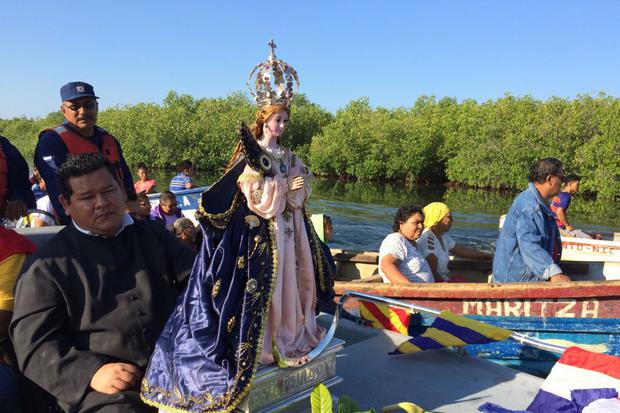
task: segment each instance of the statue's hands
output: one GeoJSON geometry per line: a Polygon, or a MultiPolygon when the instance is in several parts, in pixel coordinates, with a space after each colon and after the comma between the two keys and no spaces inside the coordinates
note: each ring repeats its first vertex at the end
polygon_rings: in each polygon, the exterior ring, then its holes
{"type": "Polygon", "coordinates": [[[138,381],[141,375],[140,370],[134,365],[123,363],[108,363],[99,368],[92,378],[89,386],[95,391],[106,394],[114,394],[132,388],[138,381]]]}
{"type": "Polygon", "coordinates": [[[288,185],[290,191],[294,191],[299,189],[303,187],[305,182],[303,177],[301,176],[296,176],[294,177],[290,177],[287,179],[288,185]]]}

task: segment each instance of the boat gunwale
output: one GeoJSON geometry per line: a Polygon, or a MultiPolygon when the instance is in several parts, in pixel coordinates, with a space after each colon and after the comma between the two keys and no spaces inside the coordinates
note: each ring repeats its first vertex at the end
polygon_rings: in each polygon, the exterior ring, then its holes
{"type": "Polygon", "coordinates": [[[383,296],[404,298],[451,299],[457,300],[470,299],[561,299],[596,298],[600,300],[609,299],[620,299],[620,280],[612,280],[610,281],[578,281],[567,283],[530,282],[497,284],[491,283],[415,283],[403,284],[336,281],[334,288],[337,295],[341,295],[347,290],[351,290],[383,296]]]}

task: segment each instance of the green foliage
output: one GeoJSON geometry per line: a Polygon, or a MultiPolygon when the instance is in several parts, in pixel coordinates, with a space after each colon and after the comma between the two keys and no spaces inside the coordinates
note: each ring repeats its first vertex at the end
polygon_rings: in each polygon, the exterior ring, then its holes
{"type": "Polygon", "coordinates": [[[329,112],[318,105],[310,102],[303,94],[296,97],[293,101],[291,111],[291,118],[285,134],[282,138],[283,144],[291,149],[303,160],[309,160],[309,149],[313,136],[317,135],[323,128],[333,120],[333,115],[329,112]]]}
{"type": "MultiPolygon", "coordinates": [[[[293,102],[291,119],[282,143],[291,148],[319,175],[366,181],[422,182],[452,182],[470,187],[519,190],[526,185],[528,166],[541,157],[556,157],[564,162],[566,172],[581,174],[583,191],[607,199],[620,198],[620,100],[603,94],[595,96],[583,95],[571,100],[555,97],[542,102],[529,96],[517,97],[507,94],[500,99],[479,103],[473,100],[457,101],[451,98],[419,97],[411,108],[372,108],[367,98],[353,101],[333,115],[301,94],[293,102]]],[[[224,98],[197,99],[171,91],[161,104],[147,103],[109,108],[100,112],[98,123],[121,141],[126,159],[131,165],[141,161],[154,167],[171,168],[184,159],[191,159],[205,174],[218,174],[226,164],[235,144],[238,121],[252,123],[256,107],[241,93],[234,93],[224,98]]],[[[62,114],[55,112],[42,119],[18,118],[0,121],[0,132],[11,140],[28,159],[32,157],[40,130],[62,123],[62,114]]]]}
{"type": "Polygon", "coordinates": [[[310,147],[310,161],[315,172],[319,174],[346,177],[353,177],[363,180],[392,179],[403,179],[408,176],[425,178],[431,177],[436,169],[433,154],[436,150],[439,142],[431,127],[433,114],[425,112],[426,107],[415,107],[411,110],[400,109],[390,110],[382,108],[372,110],[366,98],[351,102],[345,109],[337,112],[334,121],[325,126],[320,134],[315,136],[310,147]]]}
{"type": "Polygon", "coordinates": [[[238,93],[220,99],[195,99],[188,95],[180,95],[171,91],[164,100],[162,105],[142,104],[107,109],[99,114],[99,124],[119,139],[128,163],[135,164],[141,161],[154,167],[167,168],[175,166],[184,159],[190,159],[201,169],[212,172],[224,167],[236,143],[236,134],[238,122],[242,120],[248,122],[253,114],[253,106],[244,96],[238,93]]]}
{"type": "Polygon", "coordinates": [[[338,413],[351,413],[356,412],[360,410],[358,404],[351,398],[345,394],[341,396],[339,401],[338,408],[338,413]]]}
{"type": "MultiPolygon", "coordinates": [[[[313,390],[310,396],[311,408],[312,413],[332,413],[332,400],[331,395],[327,387],[322,384],[318,384],[313,390]]],[[[369,410],[360,411],[358,404],[347,395],[342,395],[338,402],[337,413],[376,413],[375,409],[371,407],[369,410]]],[[[402,402],[381,408],[383,412],[393,412],[402,410],[408,413],[427,413],[426,411],[413,403],[405,402],[402,402]]]]}
{"type": "Polygon", "coordinates": [[[329,391],[325,385],[319,383],[314,389],[311,394],[310,398],[312,411],[314,413],[332,413],[332,400],[331,395],[329,391]]]}
{"type": "Polygon", "coordinates": [[[36,120],[24,117],[9,119],[11,120],[0,119],[0,134],[8,138],[13,145],[15,145],[26,159],[32,159],[38,138],[40,132],[44,129],[54,127],[61,123],[63,117],[59,112],[49,114],[45,118],[37,119],[36,120]]]}
{"type": "Polygon", "coordinates": [[[470,102],[463,102],[460,106],[459,129],[447,138],[441,154],[446,163],[446,174],[449,180],[476,187],[501,188],[523,188],[527,182],[528,165],[543,157],[554,157],[563,161],[567,173],[575,172],[583,175],[582,189],[606,198],[620,197],[620,151],[618,146],[620,129],[620,101],[602,94],[595,98],[585,95],[570,101],[559,98],[552,98],[543,103],[530,97],[516,98],[509,95],[495,101],[489,101],[480,105],[470,102]]]}

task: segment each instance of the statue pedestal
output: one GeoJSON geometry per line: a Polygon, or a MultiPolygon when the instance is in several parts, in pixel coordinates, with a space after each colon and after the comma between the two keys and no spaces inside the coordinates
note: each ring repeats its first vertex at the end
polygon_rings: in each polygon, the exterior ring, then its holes
{"type": "Polygon", "coordinates": [[[302,367],[296,368],[281,369],[274,365],[265,366],[259,369],[248,395],[240,404],[235,411],[246,413],[263,413],[276,411],[284,413],[310,412],[310,404],[309,397],[316,384],[323,383],[327,388],[341,382],[342,378],[336,375],[336,355],[343,347],[344,341],[334,338],[320,356],[302,367]]]}

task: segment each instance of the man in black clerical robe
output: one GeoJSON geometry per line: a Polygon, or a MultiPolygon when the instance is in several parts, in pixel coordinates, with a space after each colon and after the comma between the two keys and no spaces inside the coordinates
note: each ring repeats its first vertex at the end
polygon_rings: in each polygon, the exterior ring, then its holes
{"type": "Polygon", "coordinates": [[[177,294],[193,265],[194,253],[158,223],[144,220],[134,221],[125,211],[125,195],[110,163],[99,154],[80,154],[67,160],[58,172],[60,202],[73,221],[32,255],[25,265],[16,286],[14,310],[10,330],[20,370],[31,380],[53,395],[63,410],[73,412],[152,412],[139,399],[139,384],[156,339],[175,306],[177,294]]]}

